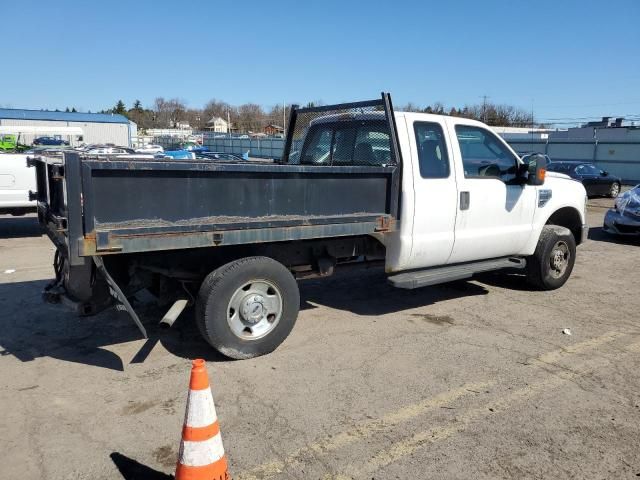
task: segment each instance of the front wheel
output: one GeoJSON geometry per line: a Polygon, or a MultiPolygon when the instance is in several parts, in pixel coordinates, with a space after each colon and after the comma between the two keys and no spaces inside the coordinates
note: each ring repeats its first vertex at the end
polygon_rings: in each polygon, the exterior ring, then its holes
{"type": "Polygon", "coordinates": [[[553,225],[545,225],[542,231],[534,254],[527,259],[527,280],[533,286],[542,290],[553,290],[561,287],[567,281],[571,274],[575,262],[576,250],[575,240],[571,231],[564,227],[553,225]]]}
{"type": "Polygon", "coordinates": [[[225,264],[207,276],[200,289],[196,304],[196,321],[200,332],[207,342],[225,356],[236,359],[243,359],[261,356],[274,350],[287,338],[295,323],[299,309],[299,292],[296,280],[286,267],[275,260],[265,257],[248,257],[225,264]]]}

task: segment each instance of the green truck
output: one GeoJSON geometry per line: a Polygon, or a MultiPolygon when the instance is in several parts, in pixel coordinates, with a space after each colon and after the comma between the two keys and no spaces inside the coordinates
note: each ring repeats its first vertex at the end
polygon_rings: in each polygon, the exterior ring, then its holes
{"type": "Polygon", "coordinates": [[[0,152],[22,152],[28,149],[28,146],[19,143],[19,135],[11,134],[0,134],[0,152]]]}

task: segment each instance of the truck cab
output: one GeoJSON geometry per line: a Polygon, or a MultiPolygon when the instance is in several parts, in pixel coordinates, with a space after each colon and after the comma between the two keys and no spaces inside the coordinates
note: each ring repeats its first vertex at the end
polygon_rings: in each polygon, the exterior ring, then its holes
{"type": "Polygon", "coordinates": [[[528,256],[533,254],[542,228],[560,210],[564,225],[570,229],[578,245],[584,240],[586,229],[586,194],[582,185],[548,174],[542,185],[534,185],[526,181],[527,167],[509,145],[486,125],[476,121],[454,117],[415,113],[397,113],[396,118],[404,164],[402,186],[402,217],[398,234],[387,246],[395,254],[387,256],[387,271],[394,271],[468,262],[481,259],[511,256],[528,256]]]}
{"type": "MultiPolygon", "coordinates": [[[[504,257],[526,257],[534,253],[541,230],[554,214],[570,229],[577,245],[583,242],[587,230],[585,213],[586,194],[581,185],[553,174],[547,174],[543,185],[534,185],[527,181],[528,167],[508,144],[485,124],[464,118],[421,113],[396,112],[394,116],[398,142],[402,159],[401,206],[397,232],[377,236],[386,248],[386,271],[390,273],[504,257]]],[[[334,115],[321,116],[311,121],[300,150],[294,158],[295,162],[311,165],[358,165],[383,166],[391,164],[392,150],[390,133],[382,112],[349,115],[334,115]]]]}

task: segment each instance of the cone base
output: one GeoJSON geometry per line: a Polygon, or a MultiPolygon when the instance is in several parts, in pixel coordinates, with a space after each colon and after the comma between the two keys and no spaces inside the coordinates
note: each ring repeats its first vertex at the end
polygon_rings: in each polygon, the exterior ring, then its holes
{"type": "Polygon", "coordinates": [[[226,458],[224,457],[214,463],[209,465],[195,467],[178,464],[176,469],[175,480],[231,480],[231,477],[228,473],[228,468],[226,458]]]}

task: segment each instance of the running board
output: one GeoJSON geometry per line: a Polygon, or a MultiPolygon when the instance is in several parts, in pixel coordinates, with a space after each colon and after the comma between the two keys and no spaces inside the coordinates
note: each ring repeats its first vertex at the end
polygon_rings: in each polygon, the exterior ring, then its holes
{"type": "Polygon", "coordinates": [[[475,274],[478,273],[508,268],[523,269],[526,265],[526,259],[517,257],[506,257],[501,258],[462,264],[439,267],[435,267],[422,270],[401,273],[388,277],[388,282],[396,288],[411,289],[470,278],[475,274]]]}

